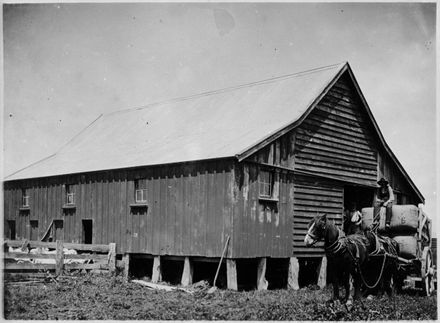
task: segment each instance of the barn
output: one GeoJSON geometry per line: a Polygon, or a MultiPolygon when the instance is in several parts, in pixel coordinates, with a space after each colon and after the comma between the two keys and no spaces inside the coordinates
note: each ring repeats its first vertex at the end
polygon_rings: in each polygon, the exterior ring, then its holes
{"type": "Polygon", "coordinates": [[[251,280],[260,288],[288,285],[296,288],[301,271],[307,272],[310,264],[322,259],[324,252],[321,245],[317,248],[307,248],[303,243],[308,221],[318,213],[325,212],[339,224],[345,206],[354,200],[359,208],[372,205],[378,178],[385,175],[393,188],[399,204],[424,204],[424,198],[386,143],[348,63],[342,63],[252,83],[101,115],[54,154],[6,177],[4,181],[4,217],[5,237],[11,239],[45,240],[50,239],[81,243],[116,243],[118,253],[125,261],[125,267],[146,272],[155,280],[164,279],[179,271],[185,284],[211,275],[225,250],[224,261],[219,272],[228,288],[235,289],[251,280]]]}

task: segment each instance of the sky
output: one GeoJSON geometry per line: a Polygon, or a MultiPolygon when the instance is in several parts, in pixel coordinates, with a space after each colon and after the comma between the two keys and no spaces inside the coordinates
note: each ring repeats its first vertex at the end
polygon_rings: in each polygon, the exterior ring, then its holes
{"type": "Polygon", "coordinates": [[[72,137],[103,113],[140,106],[159,101],[242,84],[346,61],[350,64],[375,118],[388,144],[426,199],[425,209],[432,217],[436,212],[436,150],[438,146],[436,131],[436,6],[432,3],[214,3],[155,3],[109,4],[60,3],[56,4],[6,4],[3,8],[4,89],[3,124],[3,163],[5,176],[55,152],[72,137]]]}

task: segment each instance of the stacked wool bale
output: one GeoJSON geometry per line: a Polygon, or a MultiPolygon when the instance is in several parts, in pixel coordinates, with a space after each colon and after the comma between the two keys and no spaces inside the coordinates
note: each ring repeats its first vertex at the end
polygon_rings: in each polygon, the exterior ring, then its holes
{"type": "MultiPolygon", "coordinates": [[[[419,223],[419,208],[413,205],[393,205],[392,210],[392,215],[390,225],[390,230],[387,234],[385,230],[385,214],[386,210],[383,206],[380,211],[380,217],[378,231],[379,234],[386,234],[393,238],[399,244],[399,256],[407,259],[411,259],[419,257],[418,252],[418,236],[417,231],[419,223]]],[[[371,227],[373,220],[373,207],[363,208],[362,213],[364,224],[367,227],[371,227]]]]}

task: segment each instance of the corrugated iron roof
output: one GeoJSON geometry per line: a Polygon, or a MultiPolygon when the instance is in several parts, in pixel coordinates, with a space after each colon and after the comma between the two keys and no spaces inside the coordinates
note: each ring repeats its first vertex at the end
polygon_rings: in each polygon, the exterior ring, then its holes
{"type": "Polygon", "coordinates": [[[101,115],[57,152],[8,176],[5,180],[12,180],[96,171],[220,158],[236,157],[241,161],[254,151],[301,123],[311,111],[315,105],[342,73],[348,72],[362,101],[383,146],[424,204],[424,198],[386,142],[359,87],[348,63],[341,63],[252,83],[148,105],[141,108],[129,109],[101,115]]]}
{"type": "Polygon", "coordinates": [[[5,180],[11,180],[124,168],[219,158],[232,157],[245,152],[266,138],[300,119],[316,99],[347,64],[343,63],[239,86],[149,105],[145,107],[120,111],[102,115],[54,154],[8,176],[5,180]]]}

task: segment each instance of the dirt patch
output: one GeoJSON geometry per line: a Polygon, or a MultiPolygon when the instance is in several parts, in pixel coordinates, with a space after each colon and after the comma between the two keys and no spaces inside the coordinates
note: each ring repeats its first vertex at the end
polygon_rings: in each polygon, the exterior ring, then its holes
{"type": "Polygon", "coordinates": [[[152,290],[134,283],[124,283],[120,276],[96,275],[83,275],[64,279],[58,283],[49,282],[32,285],[11,285],[6,283],[4,287],[4,316],[8,319],[41,319],[85,320],[98,319],[127,320],[394,320],[398,319],[413,320],[437,320],[437,307],[436,296],[426,297],[420,296],[415,293],[408,293],[396,296],[394,301],[386,298],[363,299],[363,304],[357,302],[350,309],[341,304],[325,304],[331,294],[331,288],[322,290],[304,288],[298,291],[282,290],[236,292],[221,290],[209,295],[205,290],[190,294],[180,291],[171,292],[152,290]]]}

